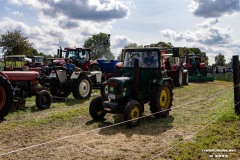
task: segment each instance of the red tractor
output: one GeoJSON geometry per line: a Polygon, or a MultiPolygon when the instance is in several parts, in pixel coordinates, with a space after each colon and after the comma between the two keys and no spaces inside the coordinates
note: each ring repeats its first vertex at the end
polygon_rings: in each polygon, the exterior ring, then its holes
{"type": "Polygon", "coordinates": [[[38,109],[46,109],[50,107],[52,99],[50,93],[42,87],[38,86],[38,79],[39,73],[35,71],[0,71],[0,119],[3,119],[8,113],[11,108],[12,107],[17,108],[25,105],[25,99],[28,97],[36,96],[36,105],[38,109]]]}
{"type": "MultiPolygon", "coordinates": [[[[73,64],[78,67],[83,69],[83,71],[99,71],[101,70],[99,64],[98,65],[97,61],[91,60],[91,49],[89,48],[64,48],[64,50],[63,51],[61,47],[59,50],[58,48],[58,54],[60,58],[72,59],[73,60],[73,64]]],[[[63,60],[57,60],[53,62],[57,63],[55,64],[60,63],[65,63],[65,61],[63,60]]]]}
{"type": "Polygon", "coordinates": [[[180,87],[178,86],[186,85],[188,84],[189,74],[188,70],[184,68],[183,64],[180,60],[179,48],[172,48],[171,50],[170,48],[168,52],[162,52],[162,69],[167,71],[168,77],[169,75],[172,79],[175,87],[180,87]]]}

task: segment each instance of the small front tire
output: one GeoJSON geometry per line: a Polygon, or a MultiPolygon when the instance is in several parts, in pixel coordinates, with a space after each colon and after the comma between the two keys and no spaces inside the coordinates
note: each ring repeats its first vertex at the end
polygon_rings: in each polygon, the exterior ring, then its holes
{"type": "Polygon", "coordinates": [[[134,100],[132,100],[128,102],[125,108],[124,115],[124,121],[126,121],[125,123],[128,127],[133,128],[131,127],[135,127],[139,125],[141,119],[139,118],[142,117],[142,109],[141,105],[138,101],[134,100]]]}
{"type": "Polygon", "coordinates": [[[45,90],[44,90],[40,91],[40,92],[36,94],[36,107],[41,110],[43,109],[47,109],[51,106],[52,100],[51,96],[49,92],[45,90]]]}
{"type": "Polygon", "coordinates": [[[106,114],[106,112],[102,106],[103,98],[102,96],[98,96],[94,98],[93,98],[90,104],[89,111],[90,114],[93,119],[97,121],[104,119],[104,118],[106,114]]]}

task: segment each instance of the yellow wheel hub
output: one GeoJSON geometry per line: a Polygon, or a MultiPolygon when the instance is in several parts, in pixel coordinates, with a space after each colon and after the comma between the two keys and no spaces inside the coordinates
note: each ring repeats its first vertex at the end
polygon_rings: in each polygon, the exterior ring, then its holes
{"type": "Polygon", "coordinates": [[[138,119],[140,115],[140,111],[138,106],[134,106],[133,110],[132,108],[130,115],[131,113],[131,116],[132,122],[136,122],[138,120],[137,117],[138,119]]]}
{"type": "Polygon", "coordinates": [[[168,108],[170,104],[171,98],[170,89],[167,87],[163,87],[165,88],[161,91],[159,99],[160,105],[160,107],[164,109],[168,109],[168,108]]]}

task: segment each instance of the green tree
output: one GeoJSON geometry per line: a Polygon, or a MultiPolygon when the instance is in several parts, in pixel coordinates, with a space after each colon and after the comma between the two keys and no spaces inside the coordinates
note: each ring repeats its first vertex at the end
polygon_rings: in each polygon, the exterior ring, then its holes
{"type": "Polygon", "coordinates": [[[29,42],[28,37],[24,37],[21,31],[16,31],[16,30],[12,32],[8,31],[7,32],[7,33],[1,35],[0,40],[0,47],[2,47],[2,52],[6,55],[23,55],[21,54],[29,55],[33,54],[34,50],[31,43],[29,42]]]}
{"type": "Polygon", "coordinates": [[[107,59],[114,59],[114,55],[111,53],[110,48],[110,35],[105,33],[99,33],[94,35],[90,38],[85,41],[84,46],[84,47],[91,48],[92,48],[92,56],[91,54],[92,59],[96,59],[100,58],[104,55],[107,59]]]}
{"type": "Polygon", "coordinates": [[[124,48],[139,48],[140,46],[139,47],[137,43],[130,43],[126,45],[125,44],[124,48]]]}
{"type": "Polygon", "coordinates": [[[225,66],[225,61],[226,63],[225,56],[223,54],[219,53],[218,55],[214,57],[215,59],[215,65],[218,66],[225,66]]]}

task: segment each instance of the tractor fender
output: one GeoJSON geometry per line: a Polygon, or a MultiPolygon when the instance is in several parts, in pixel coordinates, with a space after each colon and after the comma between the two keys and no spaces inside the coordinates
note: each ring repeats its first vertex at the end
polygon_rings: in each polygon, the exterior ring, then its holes
{"type": "Polygon", "coordinates": [[[10,79],[8,77],[4,72],[0,71],[0,75],[3,75],[6,79],[10,79]]]}
{"type": "Polygon", "coordinates": [[[96,76],[96,81],[97,83],[101,83],[102,81],[102,72],[100,71],[91,71],[90,73],[90,77],[95,76],[96,76]]]}
{"type": "Polygon", "coordinates": [[[70,79],[78,79],[79,75],[81,75],[81,72],[79,71],[74,71],[71,76],[70,79]]]}
{"type": "Polygon", "coordinates": [[[160,79],[153,79],[153,84],[156,84],[161,86],[165,83],[170,83],[170,84],[173,88],[174,84],[171,78],[162,78],[160,79]]]}

